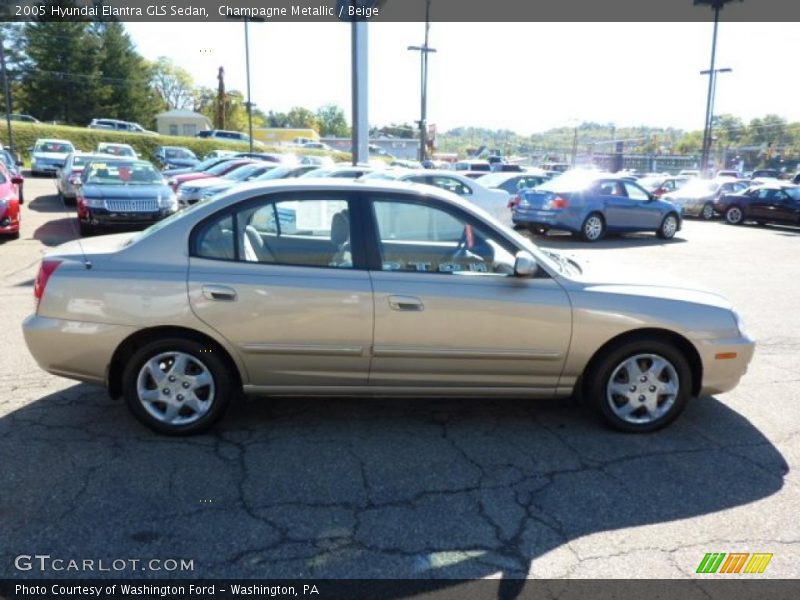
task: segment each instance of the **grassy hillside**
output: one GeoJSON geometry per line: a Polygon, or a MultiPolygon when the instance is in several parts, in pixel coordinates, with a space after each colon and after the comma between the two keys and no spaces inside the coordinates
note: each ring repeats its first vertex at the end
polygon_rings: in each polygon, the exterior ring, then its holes
{"type": "MultiPolygon", "coordinates": [[[[216,149],[239,151],[249,151],[249,145],[245,143],[230,142],[217,139],[211,140],[196,137],[160,136],[119,132],[108,130],[56,125],[12,122],[12,131],[16,150],[28,164],[31,149],[38,138],[52,138],[69,140],[78,150],[93,151],[100,142],[123,143],[131,145],[143,159],[152,160],[157,147],[162,145],[187,147],[201,157],[216,149]]],[[[332,153],[318,150],[301,150],[293,148],[289,151],[299,155],[329,155],[338,161],[350,161],[350,153],[336,152],[332,153]]],[[[8,132],[5,122],[0,122],[0,139],[4,146],[8,146],[8,132]]],[[[279,152],[287,152],[286,148],[270,146],[263,148],[254,148],[254,151],[279,152]]]]}

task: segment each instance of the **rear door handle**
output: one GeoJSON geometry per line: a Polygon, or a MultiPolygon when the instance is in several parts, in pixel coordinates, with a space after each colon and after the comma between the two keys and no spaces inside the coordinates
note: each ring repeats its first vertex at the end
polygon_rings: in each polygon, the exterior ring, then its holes
{"type": "Polygon", "coordinates": [[[422,302],[419,298],[407,296],[392,295],[388,297],[388,303],[393,310],[404,311],[415,311],[419,312],[424,310],[424,306],[422,302]]]}
{"type": "Polygon", "coordinates": [[[210,300],[221,301],[232,301],[236,300],[237,295],[234,289],[226,286],[218,285],[202,285],[202,292],[205,297],[210,300]]]}

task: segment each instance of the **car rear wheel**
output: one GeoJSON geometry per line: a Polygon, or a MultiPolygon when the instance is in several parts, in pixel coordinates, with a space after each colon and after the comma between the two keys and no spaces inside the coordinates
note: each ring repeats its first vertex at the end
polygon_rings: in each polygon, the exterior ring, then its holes
{"type": "Polygon", "coordinates": [[[678,227],[678,218],[673,214],[667,214],[664,218],[657,232],[658,237],[665,239],[672,239],[677,231],[678,227]]]}
{"type": "Polygon", "coordinates": [[[622,431],[643,433],[657,430],[669,424],[683,411],[691,395],[692,383],[692,373],[687,360],[674,346],[661,340],[654,339],[627,342],[611,348],[601,357],[587,375],[585,392],[593,406],[610,426],[622,431]]]}
{"type": "Polygon", "coordinates": [[[581,236],[584,241],[593,242],[600,240],[604,236],[606,227],[603,217],[598,213],[591,213],[585,220],[581,229],[581,236]]]}
{"type": "Polygon", "coordinates": [[[712,203],[706,203],[703,207],[701,214],[701,217],[705,220],[712,220],[714,216],[714,209],[712,203]]]}
{"type": "Polygon", "coordinates": [[[744,219],[742,210],[737,206],[731,206],[726,210],[725,215],[726,220],[728,224],[737,225],[742,224],[744,219]]]}
{"type": "Polygon", "coordinates": [[[128,362],[123,374],[122,386],[125,399],[131,411],[143,424],[160,433],[171,435],[187,435],[199,433],[208,429],[221,417],[227,407],[232,391],[231,375],[225,362],[209,347],[193,339],[176,337],[158,340],[150,343],[139,349],[128,362]]]}

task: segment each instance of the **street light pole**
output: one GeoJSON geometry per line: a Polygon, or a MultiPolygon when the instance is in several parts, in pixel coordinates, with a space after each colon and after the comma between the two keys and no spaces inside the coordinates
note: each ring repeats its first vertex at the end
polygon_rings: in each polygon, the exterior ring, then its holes
{"type": "Polygon", "coordinates": [[[9,145],[13,155],[15,151],[11,122],[11,102],[6,65],[4,45],[4,39],[0,31],[0,63],[2,71],[3,84],[5,100],[6,114],[6,120],[9,145]]]}
{"type": "Polygon", "coordinates": [[[711,140],[710,130],[711,126],[711,118],[715,80],[715,67],[717,36],[719,19],[719,13],[723,6],[734,0],[694,0],[694,6],[701,5],[710,6],[714,11],[714,21],[710,67],[708,71],[709,75],[709,82],[706,106],[701,164],[701,174],[705,175],[708,168],[709,151],[711,140]]]}
{"type": "Polygon", "coordinates": [[[709,75],[710,90],[709,101],[707,108],[707,121],[704,133],[703,174],[707,170],[713,142],[713,127],[714,109],[716,94],[717,77],[719,73],[728,73],[732,72],[732,68],[721,68],[717,69],[700,71],[700,75],[709,75]]]}
{"type": "Polygon", "coordinates": [[[426,10],[425,33],[424,42],[423,46],[408,46],[408,51],[420,51],[421,67],[421,118],[419,123],[420,133],[420,140],[419,159],[421,162],[425,160],[427,155],[427,93],[428,71],[428,54],[437,50],[429,47],[430,11],[431,0],[426,0],[426,10]]]}

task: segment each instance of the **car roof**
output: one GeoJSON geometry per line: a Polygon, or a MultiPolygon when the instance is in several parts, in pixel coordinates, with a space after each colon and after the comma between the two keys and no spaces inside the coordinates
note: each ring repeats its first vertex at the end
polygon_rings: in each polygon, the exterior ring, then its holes
{"type": "Polygon", "coordinates": [[[52,143],[61,143],[68,144],[72,145],[72,142],[68,140],[51,138],[38,138],[35,143],[37,144],[41,142],[52,143]]]}

